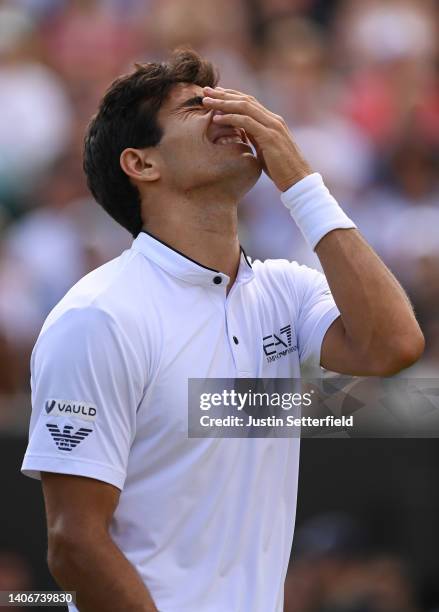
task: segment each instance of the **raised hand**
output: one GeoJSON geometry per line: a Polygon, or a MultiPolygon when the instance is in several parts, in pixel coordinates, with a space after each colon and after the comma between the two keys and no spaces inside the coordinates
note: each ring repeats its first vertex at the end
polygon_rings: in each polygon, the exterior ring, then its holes
{"type": "Polygon", "coordinates": [[[264,170],[281,191],[285,191],[294,184],[312,172],[311,168],[304,158],[293,140],[290,132],[283,118],[268,110],[259,102],[254,97],[232,89],[204,87],[203,105],[214,110],[219,110],[222,114],[214,115],[213,120],[216,123],[244,129],[248,138],[254,147],[264,170]]]}

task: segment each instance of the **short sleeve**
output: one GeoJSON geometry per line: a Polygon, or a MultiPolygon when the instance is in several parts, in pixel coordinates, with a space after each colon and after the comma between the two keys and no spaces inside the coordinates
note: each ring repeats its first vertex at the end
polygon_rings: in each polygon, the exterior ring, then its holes
{"type": "Polygon", "coordinates": [[[325,277],[321,272],[302,265],[295,264],[295,273],[294,278],[295,288],[298,300],[298,310],[296,322],[296,329],[298,340],[298,347],[300,363],[303,368],[314,368],[320,366],[322,341],[329,327],[340,315],[325,277]]]}
{"type": "Polygon", "coordinates": [[[86,307],[67,311],[41,334],[34,349],[31,362],[32,408],[29,441],[22,467],[23,474],[36,478],[44,471],[89,477],[104,481],[122,489],[126,476],[128,456],[136,432],[136,415],[142,392],[142,383],[134,349],[129,340],[110,315],[98,308],[86,307]]]}

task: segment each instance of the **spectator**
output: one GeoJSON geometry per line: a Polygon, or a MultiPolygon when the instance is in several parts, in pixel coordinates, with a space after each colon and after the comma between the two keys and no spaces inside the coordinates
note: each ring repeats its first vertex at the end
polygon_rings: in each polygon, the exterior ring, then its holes
{"type": "Polygon", "coordinates": [[[0,201],[13,203],[23,198],[29,193],[38,177],[57,157],[67,144],[70,134],[72,111],[62,83],[56,75],[39,61],[32,43],[32,37],[35,24],[20,8],[6,5],[0,5],[0,196],[0,201]]]}

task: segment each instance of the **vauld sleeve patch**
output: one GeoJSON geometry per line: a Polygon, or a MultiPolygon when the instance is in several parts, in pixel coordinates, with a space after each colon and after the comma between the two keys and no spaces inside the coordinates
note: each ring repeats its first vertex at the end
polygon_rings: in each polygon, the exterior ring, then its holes
{"type": "Polygon", "coordinates": [[[97,408],[93,405],[85,402],[68,400],[52,399],[47,399],[44,407],[46,415],[55,416],[74,417],[89,421],[95,421],[97,413],[97,408]]]}

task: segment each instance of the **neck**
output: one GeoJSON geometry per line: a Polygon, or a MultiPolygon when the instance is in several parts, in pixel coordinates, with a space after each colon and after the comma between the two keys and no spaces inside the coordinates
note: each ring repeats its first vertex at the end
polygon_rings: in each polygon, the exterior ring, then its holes
{"type": "Polygon", "coordinates": [[[191,192],[191,195],[171,194],[158,194],[154,201],[156,205],[143,206],[145,223],[142,228],[157,238],[194,260],[205,266],[227,274],[230,278],[229,289],[236,277],[240,259],[240,248],[237,230],[238,225],[237,216],[237,202],[227,199],[223,193],[221,199],[212,197],[212,194],[203,194],[191,192]]]}

